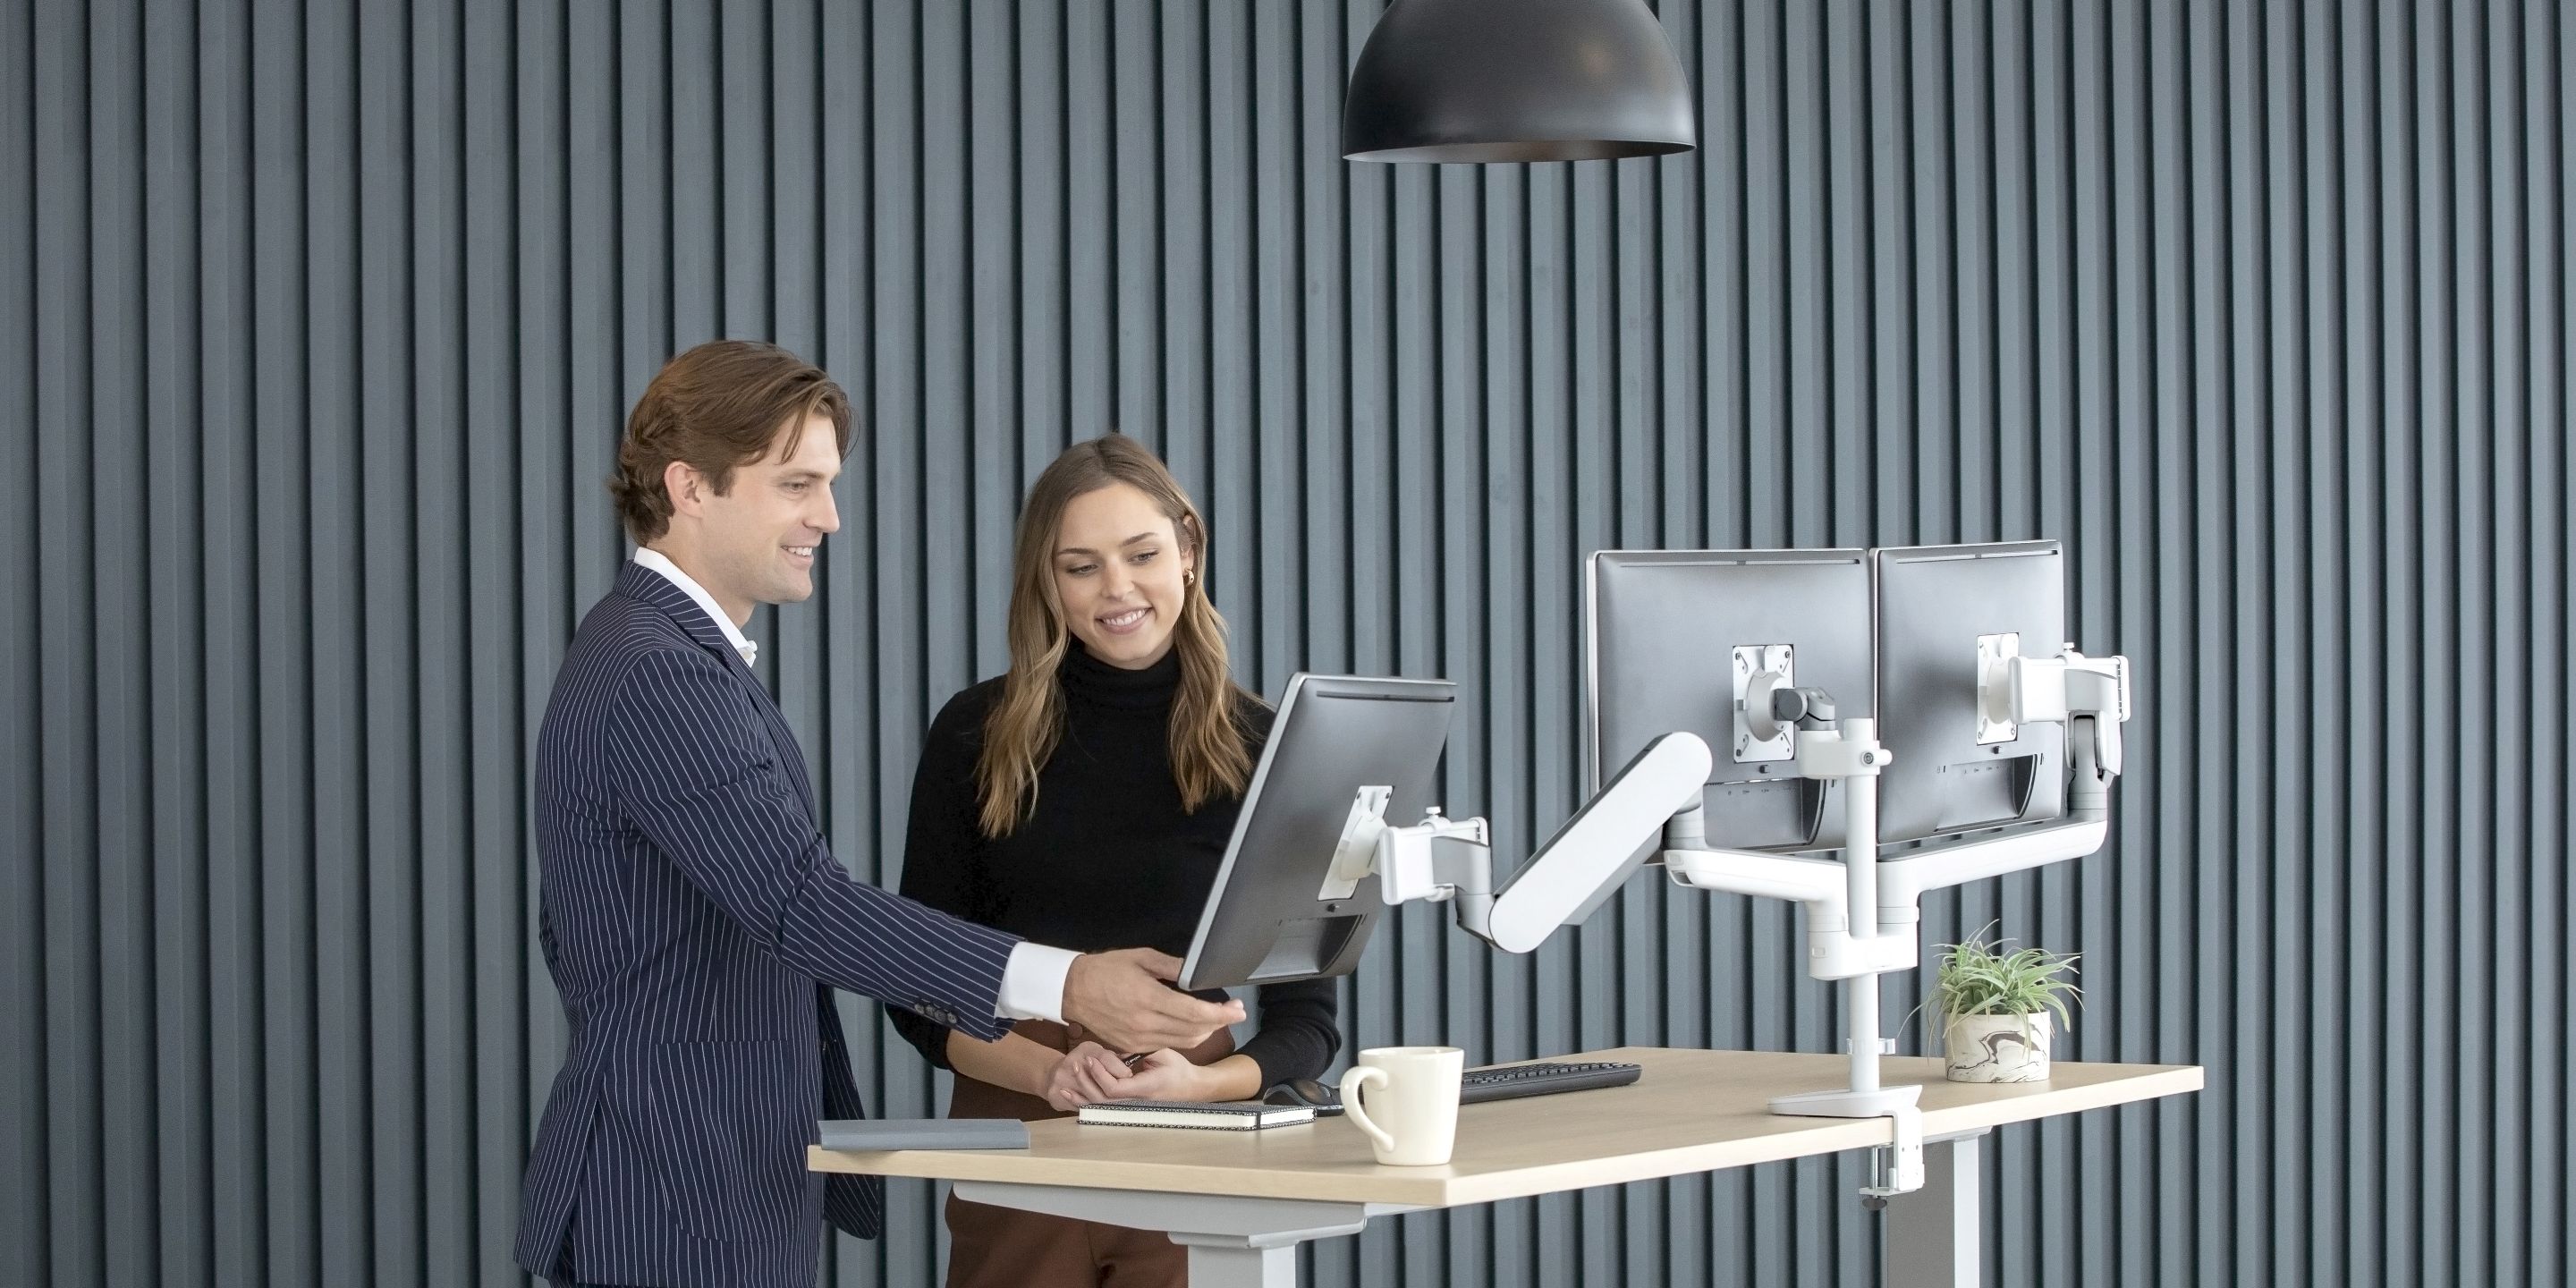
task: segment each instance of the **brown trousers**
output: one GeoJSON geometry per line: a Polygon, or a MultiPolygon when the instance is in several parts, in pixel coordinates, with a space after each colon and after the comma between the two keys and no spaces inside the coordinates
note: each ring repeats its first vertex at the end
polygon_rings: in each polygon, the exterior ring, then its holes
{"type": "MultiPolygon", "coordinates": [[[[957,1288],[1187,1288],[1187,1251],[1164,1234],[959,1200],[952,1193],[944,1209],[952,1243],[947,1286],[957,1288]]],[[[958,1118],[1014,1118],[1033,1122],[1070,1116],[1038,1098],[960,1075],[955,1077],[950,1116],[958,1118]]],[[[1078,1027],[1026,1019],[1015,1024],[1013,1032],[1059,1051],[1070,1050],[1087,1037],[1078,1027]]],[[[1195,1064],[1208,1064],[1233,1053],[1232,1033],[1221,1028],[1202,1045],[1183,1054],[1195,1064]]]]}

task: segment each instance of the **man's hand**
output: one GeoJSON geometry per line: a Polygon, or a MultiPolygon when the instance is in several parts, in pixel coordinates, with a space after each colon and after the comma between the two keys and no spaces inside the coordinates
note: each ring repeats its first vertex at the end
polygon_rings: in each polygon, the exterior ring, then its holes
{"type": "Polygon", "coordinates": [[[1241,1002],[1207,1003],[1167,985],[1178,977],[1180,961],[1151,949],[1129,949],[1078,956],[1067,973],[1062,1008],[1063,1017],[1115,1049],[1133,1052],[1194,1048],[1220,1027],[1241,1021],[1245,1014],[1241,1002]]]}

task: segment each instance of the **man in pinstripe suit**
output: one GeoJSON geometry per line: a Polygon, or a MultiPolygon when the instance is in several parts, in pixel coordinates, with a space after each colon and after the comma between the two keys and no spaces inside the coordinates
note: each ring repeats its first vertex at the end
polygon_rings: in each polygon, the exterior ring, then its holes
{"type": "Polygon", "coordinates": [[[1242,1016],[1240,1004],[1210,1005],[1167,987],[1179,963],[1147,950],[1077,956],[962,922],[850,879],[818,829],[811,785],[795,739],[752,670],[757,647],[740,633],[755,605],[808,599],[816,547],[839,523],[829,488],[849,447],[850,413],[844,393],[819,370],[770,345],[719,340],[674,358],[634,407],[612,485],[637,556],[575,634],[539,736],[535,799],[541,862],[541,945],[570,1020],[570,1052],[550,1095],[526,1175],[518,1262],[560,1284],[811,1286],[825,1220],[862,1238],[876,1234],[883,1194],[874,1178],[820,1178],[803,1167],[819,1118],[863,1116],[830,989],[876,996],[989,1041],[1013,1018],[1070,1019],[1124,1050],[1185,1049],[1242,1016]]]}

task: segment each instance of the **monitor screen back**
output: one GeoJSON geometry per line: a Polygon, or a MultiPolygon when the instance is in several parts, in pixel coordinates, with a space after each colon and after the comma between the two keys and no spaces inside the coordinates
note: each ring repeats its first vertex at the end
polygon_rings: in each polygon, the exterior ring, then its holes
{"type": "Polygon", "coordinates": [[[1435,799],[1440,759],[1455,707],[1455,686],[1446,681],[1300,675],[1292,678],[1244,799],[1234,833],[1183,966],[1181,984],[1190,989],[1221,988],[1341,975],[1354,969],[1384,908],[1376,875],[1367,876],[1346,898],[1321,898],[1342,833],[1361,787],[1380,786],[1393,789],[1383,817],[1390,826],[1416,823],[1435,799]]]}
{"type": "Polygon", "coordinates": [[[1674,731],[1695,733],[1710,746],[1713,770],[1703,796],[1708,844],[1730,848],[1789,850],[1839,846],[1842,838],[1841,792],[1797,777],[1792,761],[1740,757],[1735,712],[1737,647],[1790,645],[1794,684],[1830,691],[1842,715],[1868,715],[1872,688],[1869,573],[1865,550],[1801,551],[1603,551],[1592,559],[1587,604],[1588,677],[1586,778],[1593,791],[1656,737],[1674,731]]]}
{"type": "Polygon", "coordinates": [[[1877,562],[1880,739],[1893,754],[1879,787],[1880,841],[1890,845],[2016,823],[2054,820],[2064,813],[2065,770],[2063,725],[2026,724],[2009,740],[1979,743],[1979,639],[1984,636],[2018,634],[2021,656],[2055,657],[2067,639],[2064,559],[2058,542],[2044,541],[1880,550],[1877,562]]]}

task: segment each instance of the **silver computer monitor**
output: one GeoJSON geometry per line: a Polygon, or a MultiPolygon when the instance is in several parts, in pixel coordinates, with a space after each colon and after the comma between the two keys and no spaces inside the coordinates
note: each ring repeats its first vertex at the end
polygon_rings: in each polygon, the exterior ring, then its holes
{"type": "Polygon", "coordinates": [[[1456,704],[1455,686],[1446,681],[1299,674],[1291,678],[1242,803],[1236,826],[1184,962],[1180,984],[1194,990],[1337,976],[1355,969],[1384,907],[1376,875],[1367,876],[1345,898],[1322,898],[1337,848],[1360,789],[1373,786],[1393,789],[1383,817],[1390,826],[1414,822],[1435,799],[1438,766],[1456,704]]]}
{"type": "Polygon", "coordinates": [[[1759,669],[1785,664],[1795,686],[1824,688],[1836,699],[1838,715],[1869,715],[1872,686],[1869,565],[1864,549],[1797,551],[1602,551],[1590,561],[1586,607],[1587,711],[1585,722],[1586,780],[1594,792],[1655,737],[1673,731],[1695,733],[1711,748],[1713,769],[1703,796],[1707,842],[1724,848],[1794,850],[1841,845],[1840,792],[1796,776],[1790,739],[1754,740],[1737,714],[1737,699],[1759,669]]]}
{"type": "Polygon", "coordinates": [[[2066,773],[2064,727],[2057,724],[2004,725],[1986,718],[1978,699],[1982,665],[2007,647],[2024,656],[2056,656],[2066,641],[2066,575],[2060,543],[2038,541],[1875,550],[1879,738],[1893,754],[1879,784],[1879,829],[1883,847],[2012,824],[2055,820],[2063,815],[2066,773]]]}

